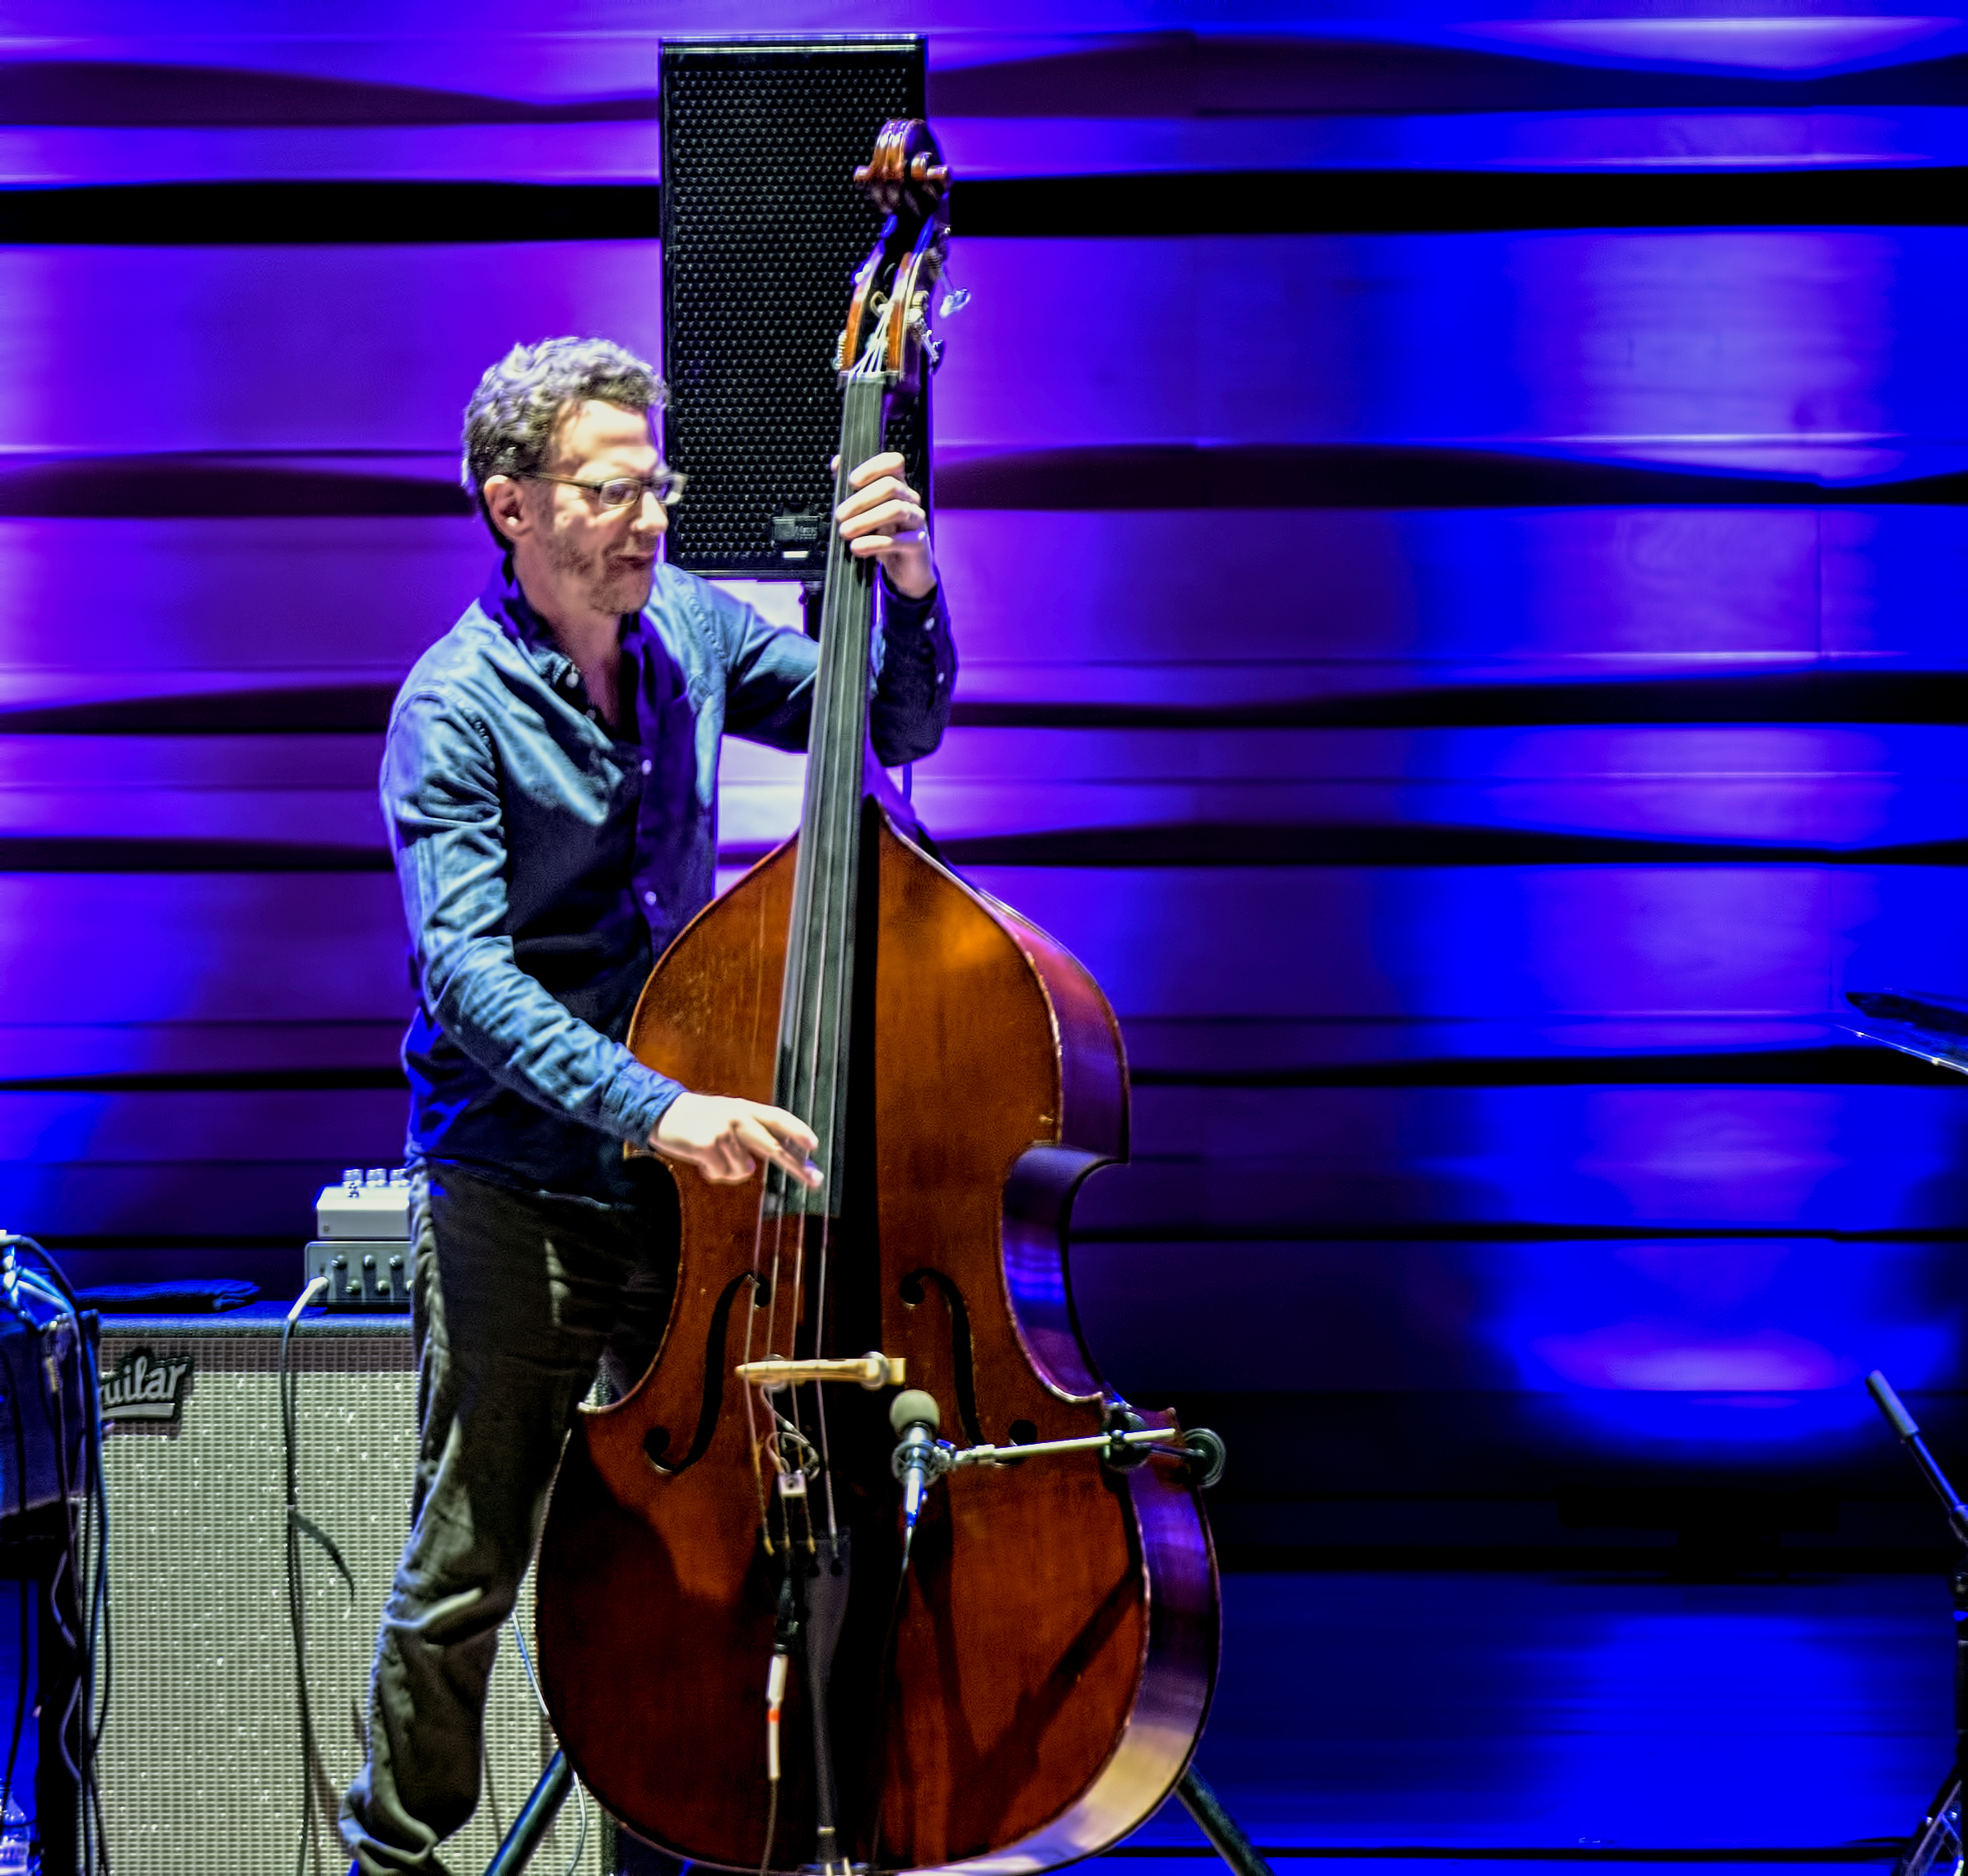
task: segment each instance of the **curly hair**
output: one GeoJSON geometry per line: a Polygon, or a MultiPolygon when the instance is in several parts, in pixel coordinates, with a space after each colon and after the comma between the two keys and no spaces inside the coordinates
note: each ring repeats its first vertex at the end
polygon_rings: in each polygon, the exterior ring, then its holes
{"type": "Polygon", "coordinates": [[[461,481],[502,548],[511,545],[492,522],[482,493],[484,482],[495,475],[518,476],[540,471],[551,459],[556,428],[568,408],[593,399],[644,412],[666,403],[667,389],[654,366],[607,339],[569,337],[518,346],[485,372],[465,411],[461,481]]]}

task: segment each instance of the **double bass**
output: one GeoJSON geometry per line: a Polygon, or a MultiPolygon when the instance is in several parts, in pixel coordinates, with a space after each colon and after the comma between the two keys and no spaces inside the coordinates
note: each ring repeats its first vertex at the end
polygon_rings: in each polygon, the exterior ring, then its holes
{"type": "MultiPolygon", "coordinates": [[[[875,569],[833,538],[829,552],[801,826],[675,938],[645,985],[628,1038],[635,1055],[691,1087],[772,1101],[809,1123],[824,1183],[809,1192],[775,1169],[736,1187],[681,1175],[682,1255],[677,1294],[657,1357],[632,1393],[579,1416],[553,1488],[537,1567],[537,1651],[544,1695],[565,1753],[598,1800],[639,1835],[689,1860],[734,1869],[1046,1869],[1107,1848],[1151,1815],[1185,1772],[1211,1701],[1220,1635],[1217,1570],[1199,1495],[1212,1453],[1167,1414],[1137,1412],[1104,1383],[1082,1339],[1068,1282],[1065,1236],[1074,1194],[1091,1171],[1127,1157],[1128,1088],[1118,1022],[1093,978],[1045,933],[933,859],[882,806],[866,764],[875,569]]],[[[836,360],[843,395],[838,476],[877,452],[893,403],[918,393],[936,353],[928,305],[947,253],[948,173],[926,124],[888,123],[858,180],[888,219],[853,285],[836,360]]],[[[1033,348],[1064,342],[1068,310],[1033,302],[1033,348]]]]}

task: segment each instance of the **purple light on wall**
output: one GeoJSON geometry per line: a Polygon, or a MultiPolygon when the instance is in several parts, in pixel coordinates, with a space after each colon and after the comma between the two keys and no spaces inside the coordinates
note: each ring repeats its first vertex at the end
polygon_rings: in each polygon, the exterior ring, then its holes
{"type": "Polygon", "coordinates": [[[1961,21],[1947,16],[1747,16],[1736,17],[1523,19],[1474,23],[1458,28],[1458,35],[1474,41],[1623,63],[1643,63],[1724,67],[1796,76],[1911,57],[1940,58],[1959,48],[1965,35],[1961,21]]]}
{"type": "Polygon", "coordinates": [[[1788,1447],[1825,1438],[1847,1450],[1875,1436],[1877,1417],[1860,1383],[1866,1371],[1882,1366],[1907,1390],[1959,1390],[1965,1382],[1960,1348],[1968,1316],[1959,1297],[1942,1292],[1926,1247],[1913,1245],[1849,1246],[1805,1240],[1721,1240],[1514,1246],[1493,1272],[1483,1334],[1533,1391],[1558,1391],[1582,1437],[1636,1438],[1725,1464],[1734,1449],[1788,1447]]]}
{"type": "Polygon", "coordinates": [[[1886,231],[1739,230],[971,243],[955,259],[980,310],[938,380],[938,435],[947,443],[1012,446],[1155,440],[1517,442],[1584,459],[1675,463],[1843,478],[1890,471],[1886,457],[1919,442],[1931,468],[1968,431],[1968,374],[1949,314],[1968,282],[1968,233],[1947,228],[1886,231]],[[1103,308],[1103,346],[1066,377],[1021,370],[1028,337],[1020,312],[1041,282],[1067,280],[1103,308]],[[1212,283],[1240,281],[1233,343],[1212,283]]]}

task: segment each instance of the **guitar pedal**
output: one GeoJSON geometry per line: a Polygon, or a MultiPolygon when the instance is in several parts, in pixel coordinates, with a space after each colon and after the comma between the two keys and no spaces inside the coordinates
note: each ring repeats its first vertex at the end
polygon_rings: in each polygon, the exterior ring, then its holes
{"type": "Polygon", "coordinates": [[[411,1259],[408,1218],[409,1185],[405,1169],[347,1168],[341,1185],[323,1187],[317,1201],[317,1239],[306,1245],[305,1281],[323,1276],[328,1282],[320,1306],[332,1310],[376,1312],[409,1309],[408,1273],[411,1259]]]}

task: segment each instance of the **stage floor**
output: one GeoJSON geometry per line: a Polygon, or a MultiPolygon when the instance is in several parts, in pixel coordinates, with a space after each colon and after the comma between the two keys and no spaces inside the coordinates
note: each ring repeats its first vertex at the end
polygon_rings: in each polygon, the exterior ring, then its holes
{"type": "MultiPolygon", "coordinates": [[[[1463,1862],[1473,1876],[1549,1876],[1553,1865],[1725,1864],[1746,1876],[1813,1864],[1884,1868],[1917,1823],[1951,1753],[1950,1608],[1943,1580],[1894,1575],[1704,1585],[1593,1574],[1235,1572],[1225,1576],[1226,1646],[1217,1702],[1198,1760],[1204,1775],[1267,1855],[1361,1876],[1436,1876],[1463,1862]]],[[[1179,1805],[1173,1804],[1100,1864],[1109,1876],[1208,1876],[1214,1856],[1179,1805]]],[[[0,1618],[0,1687],[13,1686],[12,1621],[0,1618]]],[[[32,1790],[34,1735],[28,1727],[16,1779],[32,1790]]]]}
{"type": "MultiPolygon", "coordinates": [[[[1885,1864],[1917,1824],[1952,1754],[1950,1609],[1943,1580],[1905,1575],[1707,1584],[1598,1576],[1414,1572],[1226,1575],[1223,1676],[1198,1765],[1257,1843],[1270,1854],[1393,1874],[1403,1864],[1549,1869],[1554,1862],[1885,1864]]],[[[1114,1876],[1149,1876],[1151,1863],[1194,1874],[1208,1850],[1188,1816],[1173,1804],[1107,1861],[1114,1876]]]]}

